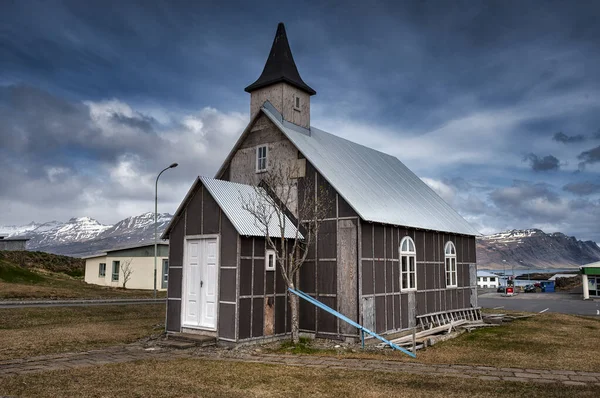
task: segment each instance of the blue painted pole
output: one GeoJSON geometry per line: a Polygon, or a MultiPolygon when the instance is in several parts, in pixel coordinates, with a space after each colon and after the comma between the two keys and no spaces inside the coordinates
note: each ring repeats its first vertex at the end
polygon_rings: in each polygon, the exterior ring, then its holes
{"type": "Polygon", "coordinates": [[[395,344],[390,341],[366,328],[342,314],[317,300],[303,292],[291,288],[287,288],[290,292],[302,298],[321,309],[339,318],[360,330],[363,337],[363,348],[364,346],[364,333],[367,333],[385,343],[394,349],[398,350],[416,359],[416,354],[409,351],[395,344]]]}

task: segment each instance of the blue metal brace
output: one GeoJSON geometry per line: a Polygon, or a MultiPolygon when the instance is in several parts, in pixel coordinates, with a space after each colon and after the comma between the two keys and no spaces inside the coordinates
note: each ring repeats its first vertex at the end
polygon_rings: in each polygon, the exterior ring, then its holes
{"type": "Polygon", "coordinates": [[[289,288],[287,289],[294,294],[327,312],[335,316],[360,330],[361,332],[362,346],[364,349],[364,332],[378,339],[387,344],[392,348],[400,351],[416,359],[416,354],[409,351],[395,344],[381,336],[373,332],[354,321],[317,300],[303,292],[289,288]]]}

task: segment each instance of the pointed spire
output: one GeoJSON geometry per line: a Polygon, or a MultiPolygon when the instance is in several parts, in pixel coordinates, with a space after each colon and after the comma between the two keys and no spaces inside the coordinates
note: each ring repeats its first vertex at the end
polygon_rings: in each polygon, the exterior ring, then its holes
{"type": "Polygon", "coordinates": [[[294,61],[288,41],[284,25],[283,23],[279,23],[272,47],[261,76],[252,84],[245,88],[245,91],[249,93],[257,89],[281,82],[285,82],[306,92],[311,96],[317,92],[307,85],[301,78],[294,61]]]}

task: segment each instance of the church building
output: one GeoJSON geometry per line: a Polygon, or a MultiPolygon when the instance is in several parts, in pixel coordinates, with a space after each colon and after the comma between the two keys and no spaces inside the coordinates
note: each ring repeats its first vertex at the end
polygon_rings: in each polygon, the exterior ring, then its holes
{"type": "MultiPolygon", "coordinates": [[[[414,327],[419,316],[476,307],[476,230],[396,157],[347,140],[311,125],[311,98],[317,93],[301,77],[291,52],[284,25],[280,23],[263,71],[259,78],[244,89],[250,94],[250,121],[213,178],[198,176],[163,235],[163,239],[169,239],[169,275],[166,330],[170,333],[196,333],[214,336],[219,343],[238,343],[285,337],[290,333],[289,295],[278,266],[273,266],[273,254],[251,214],[242,207],[241,196],[254,194],[261,175],[283,164],[295,166],[297,173],[292,177],[296,198],[307,183],[322,187],[333,206],[323,218],[316,240],[300,270],[297,288],[377,333],[386,334],[414,327]]],[[[358,330],[307,302],[300,299],[300,331],[309,335],[343,340],[360,338],[358,330]]],[[[295,208],[289,208],[289,228],[284,231],[284,238],[294,238],[295,208]]],[[[282,237],[275,228],[270,236],[282,237]]]]}

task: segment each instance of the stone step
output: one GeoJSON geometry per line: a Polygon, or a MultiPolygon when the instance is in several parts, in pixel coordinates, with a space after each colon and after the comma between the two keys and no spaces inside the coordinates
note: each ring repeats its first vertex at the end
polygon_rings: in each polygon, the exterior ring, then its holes
{"type": "Polygon", "coordinates": [[[158,345],[162,347],[168,348],[179,349],[187,349],[197,347],[196,343],[192,342],[173,340],[164,340],[158,343],[158,345]]]}
{"type": "Polygon", "coordinates": [[[166,342],[167,341],[185,343],[192,344],[192,346],[201,347],[216,345],[216,338],[213,336],[189,333],[168,333],[166,342]]]}

